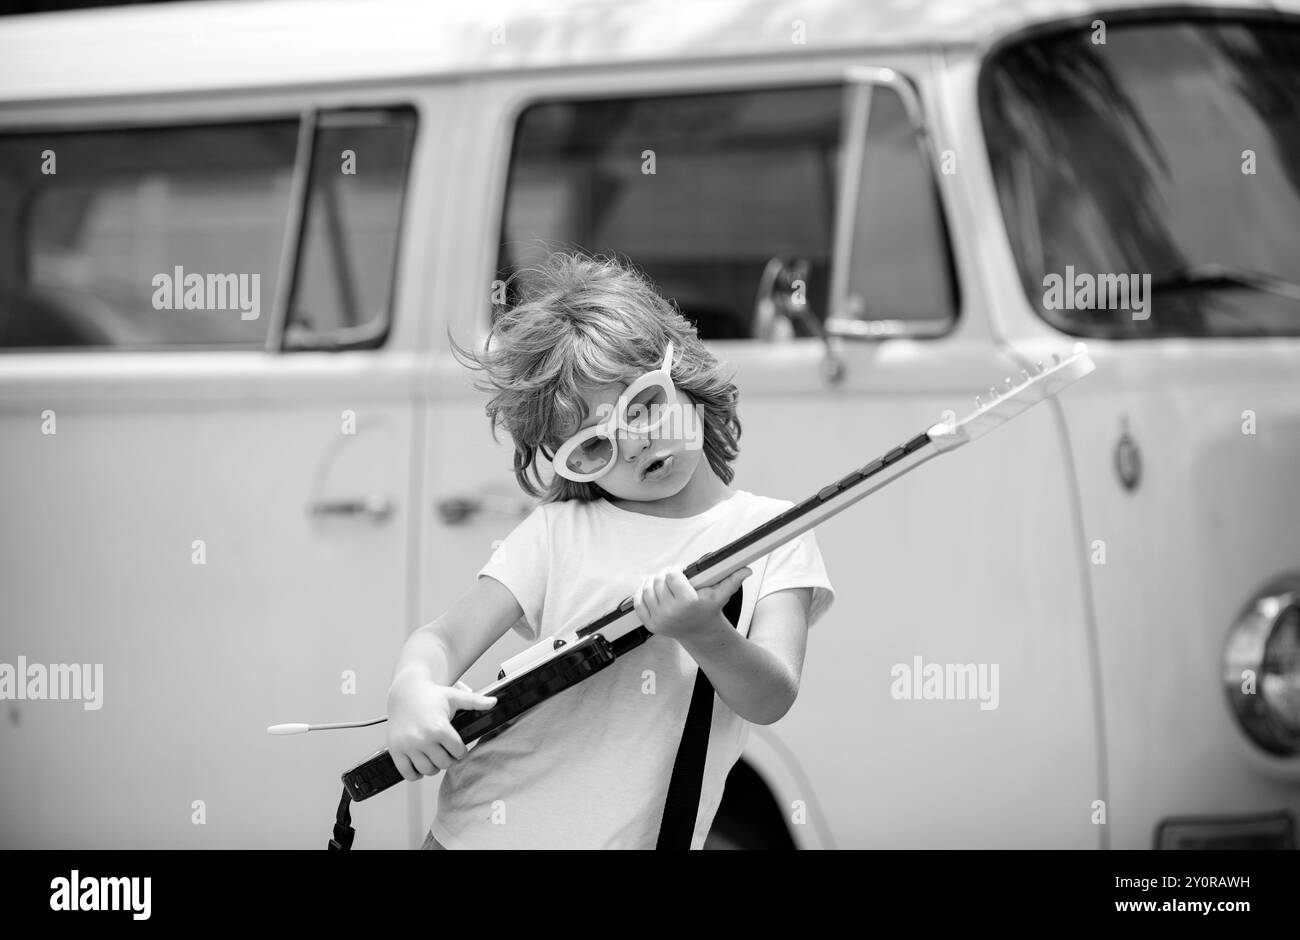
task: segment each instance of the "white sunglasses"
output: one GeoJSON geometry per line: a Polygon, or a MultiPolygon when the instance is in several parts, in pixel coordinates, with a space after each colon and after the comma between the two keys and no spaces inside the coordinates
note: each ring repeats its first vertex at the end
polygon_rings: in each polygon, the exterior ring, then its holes
{"type": "Polygon", "coordinates": [[[561,445],[552,459],[556,472],[572,482],[591,482],[604,476],[615,465],[618,451],[616,433],[625,432],[641,435],[653,433],[663,421],[670,403],[675,401],[675,387],[670,379],[674,349],[673,344],[669,341],[662,366],[643,375],[621,394],[610,417],[602,423],[580,430],[561,445]]]}

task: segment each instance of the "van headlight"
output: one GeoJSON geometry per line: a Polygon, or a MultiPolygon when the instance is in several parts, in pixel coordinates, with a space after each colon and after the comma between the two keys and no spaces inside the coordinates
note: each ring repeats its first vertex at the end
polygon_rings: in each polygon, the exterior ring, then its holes
{"type": "Polygon", "coordinates": [[[1224,649],[1224,687],[1236,717],[1249,738],[1269,753],[1285,757],[1300,754],[1300,576],[1283,579],[1265,588],[1237,619],[1230,631],[1224,649]]]}

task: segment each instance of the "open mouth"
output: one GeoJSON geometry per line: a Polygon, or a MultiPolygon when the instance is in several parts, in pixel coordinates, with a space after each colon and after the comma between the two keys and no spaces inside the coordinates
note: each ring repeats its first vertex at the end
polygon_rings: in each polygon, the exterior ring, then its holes
{"type": "Polygon", "coordinates": [[[647,465],[640,478],[644,481],[654,481],[663,478],[671,469],[674,458],[671,454],[666,457],[656,459],[647,465]]]}

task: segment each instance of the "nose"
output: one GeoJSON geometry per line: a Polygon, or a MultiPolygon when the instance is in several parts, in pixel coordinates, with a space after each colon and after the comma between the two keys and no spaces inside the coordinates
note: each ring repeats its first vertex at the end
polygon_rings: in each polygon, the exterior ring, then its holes
{"type": "Polygon", "coordinates": [[[649,435],[641,435],[633,433],[620,437],[619,443],[625,460],[631,462],[639,458],[650,445],[649,435]]]}

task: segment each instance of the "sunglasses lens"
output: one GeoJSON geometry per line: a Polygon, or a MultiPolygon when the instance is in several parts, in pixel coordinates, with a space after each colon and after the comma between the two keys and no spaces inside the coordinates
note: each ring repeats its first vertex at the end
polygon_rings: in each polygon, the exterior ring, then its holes
{"type": "Polygon", "coordinates": [[[640,393],[628,404],[626,420],[628,428],[634,432],[644,432],[655,427],[662,418],[667,402],[664,388],[658,385],[651,385],[640,393]]]}
{"type": "Polygon", "coordinates": [[[613,459],[613,443],[606,437],[592,437],[574,449],[567,459],[565,465],[570,471],[579,474],[588,474],[598,472],[613,459]]]}

